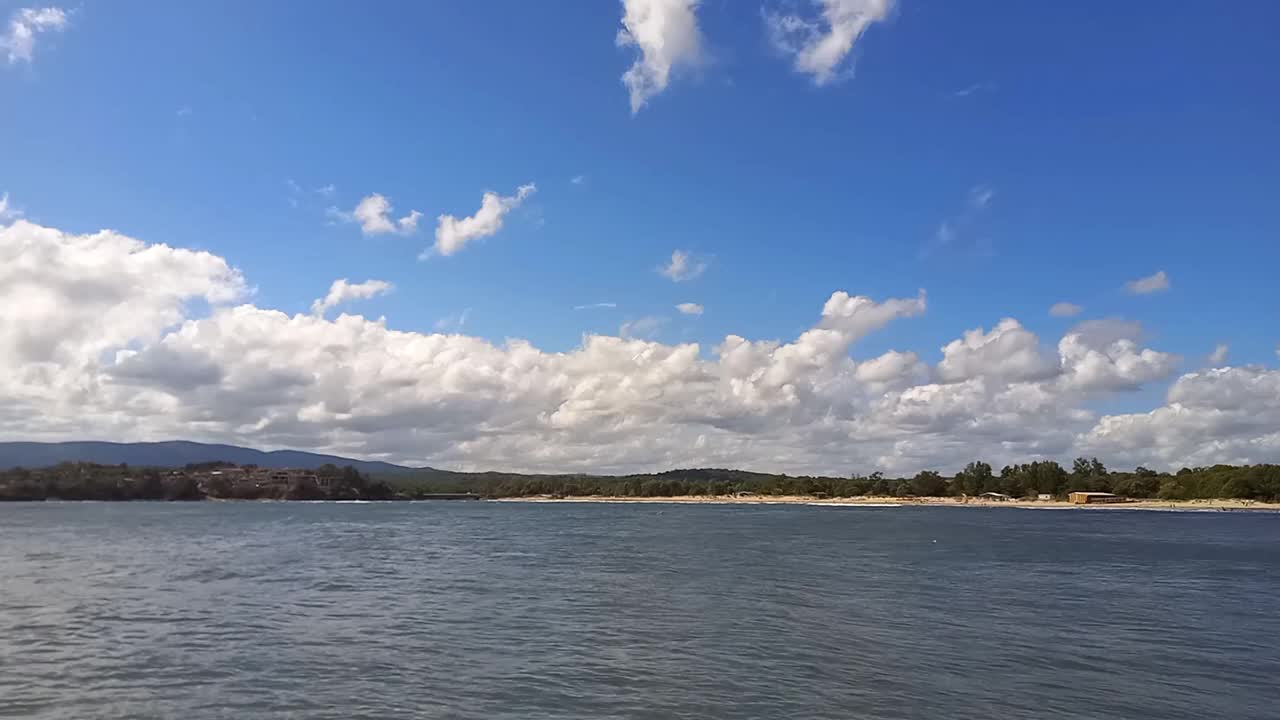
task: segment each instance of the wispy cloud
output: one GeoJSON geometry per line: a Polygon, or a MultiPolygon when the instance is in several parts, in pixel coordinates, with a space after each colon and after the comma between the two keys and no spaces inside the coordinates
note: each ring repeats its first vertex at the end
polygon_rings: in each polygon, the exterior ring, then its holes
{"type": "Polygon", "coordinates": [[[1214,367],[1224,366],[1227,362],[1229,351],[1229,346],[1224,343],[1219,343],[1208,357],[1208,364],[1214,367]]]}
{"type": "Polygon", "coordinates": [[[680,282],[695,279],[703,274],[709,265],[707,261],[693,257],[688,251],[678,249],[673,251],[669,262],[657,268],[657,272],[675,282],[680,282]]]}
{"type": "Polygon", "coordinates": [[[617,307],[617,304],[612,302],[600,302],[589,304],[577,305],[572,308],[575,310],[604,309],[613,309],[617,307]]]}
{"type": "Polygon", "coordinates": [[[1082,306],[1068,302],[1058,302],[1051,306],[1049,310],[1049,314],[1054,317],[1072,317],[1080,314],[1083,310],[1082,306]]]}
{"type": "Polygon", "coordinates": [[[440,331],[455,330],[460,330],[465,327],[472,308],[467,308],[458,313],[448,315],[437,320],[434,326],[436,330],[440,331]]]}
{"type": "Polygon", "coordinates": [[[186,117],[191,116],[193,112],[192,108],[188,105],[184,105],[175,112],[178,117],[186,117]]]}
{"type": "Polygon", "coordinates": [[[667,321],[667,317],[657,316],[645,316],[640,318],[622,323],[619,329],[619,336],[625,339],[651,339],[667,321]]]}
{"type": "Polygon", "coordinates": [[[570,179],[570,184],[580,185],[584,183],[586,179],[585,175],[576,175],[570,179]]]}
{"type": "Polygon", "coordinates": [[[682,303],[675,306],[680,313],[687,315],[699,316],[703,314],[704,310],[703,305],[690,302],[682,303]]]}
{"type": "Polygon", "coordinates": [[[978,185],[970,189],[969,196],[969,202],[971,207],[976,210],[981,210],[986,208],[995,196],[995,191],[990,186],[984,185],[978,185]]]}
{"type": "Polygon", "coordinates": [[[845,62],[859,39],[872,24],[886,19],[894,6],[894,0],[816,0],[821,7],[821,17],[764,12],[764,21],[770,41],[779,52],[792,57],[796,71],[810,75],[815,85],[824,85],[851,76],[853,67],[845,62]]]}
{"type": "Polygon", "coordinates": [[[9,193],[0,194],[0,221],[20,217],[23,213],[19,210],[10,206],[9,193]]]}
{"type": "Polygon", "coordinates": [[[994,91],[996,87],[994,83],[986,82],[979,82],[949,93],[952,98],[962,98],[981,93],[994,91]]]}
{"type": "Polygon", "coordinates": [[[8,63],[12,65],[21,62],[32,63],[37,34],[48,32],[59,32],[65,29],[68,24],[68,12],[56,7],[23,8],[16,11],[10,18],[8,28],[0,38],[0,49],[7,51],[8,63]]]}
{"type": "Polygon", "coordinates": [[[938,225],[932,237],[922,245],[918,254],[921,259],[925,259],[946,248],[955,246],[959,241],[964,240],[971,251],[989,255],[992,251],[991,240],[984,236],[976,236],[982,219],[993,203],[996,193],[994,188],[985,184],[977,184],[968,191],[964,208],[959,214],[942,220],[938,225]]]}
{"type": "Polygon", "coordinates": [[[1171,285],[1170,281],[1166,273],[1162,270],[1148,276],[1129,281],[1125,285],[1125,290],[1131,294],[1140,295],[1145,295],[1168,290],[1171,285]]]}

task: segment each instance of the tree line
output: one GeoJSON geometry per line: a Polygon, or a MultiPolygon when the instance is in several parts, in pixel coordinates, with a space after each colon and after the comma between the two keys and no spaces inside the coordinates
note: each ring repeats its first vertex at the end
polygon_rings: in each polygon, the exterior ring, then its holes
{"type": "Polygon", "coordinates": [[[867,496],[917,497],[966,496],[995,493],[1018,497],[1052,496],[1059,499],[1076,490],[1109,492],[1132,498],[1169,500],[1240,499],[1280,502],[1280,465],[1186,467],[1170,474],[1139,467],[1132,471],[1112,471],[1096,458],[1078,458],[1069,470],[1050,460],[1005,466],[998,473],[986,462],[974,461],[952,476],[926,470],[909,477],[891,477],[879,472],[844,477],[773,474],[724,469],[692,469],[619,476],[573,474],[459,473],[439,470],[369,476],[349,466],[324,465],[313,472],[326,486],[306,480],[274,485],[236,481],[212,471],[236,467],[228,463],[203,463],[174,468],[65,463],[48,468],[0,470],[0,500],[69,500],[334,499],[416,499],[443,493],[466,493],[486,497],[581,496],[659,497],[667,496],[786,495],[843,498],[867,496]]]}
{"type": "MultiPolygon", "coordinates": [[[[314,470],[315,478],[325,480],[324,485],[305,477],[285,483],[256,483],[214,473],[237,468],[234,464],[222,462],[194,463],[181,468],[139,467],[73,462],[66,462],[52,467],[36,469],[16,468],[0,471],[0,500],[88,500],[111,501],[147,500],[188,501],[208,499],[341,500],[364,499],[395,499],[396,493],[388,483],[360,472],[351,466],[338,467],[329,463],[314,470]]],[[[257,466],[244,466],[242,470],[255,471],[257,466]]]]}
{"type": "Polygon", "coordinates": [[[1061,498],[1074,491],[1110,492],[1132,498],[1174,500],[1211,499],[1246,499],[1280,502],[1280,465],[1188,467],[1173,473],[1157,472],[1141,466],[1130,472],[1109,471],[1097,458],[1078,458],[1068,470],[1052,460],[1009,465],[997,472],[986,462],[974,461],[952,476],[926,470],[909,477],[891,477],[879,472],[842,477],[771,474],[722,469],[694,469],[621,476],[569,475],[528,475],[509,473],[454,473],[440,470],[388,477],[399,491],[410,497],[439,493],[471,492],[488,497],[554,496],[617,496],[621,497],[720,496],[737,494],[819,496],[842,498],[868,496],[918,497],[975,496],[988,492],[1030,498],[1046,495],[1061,498]]]}

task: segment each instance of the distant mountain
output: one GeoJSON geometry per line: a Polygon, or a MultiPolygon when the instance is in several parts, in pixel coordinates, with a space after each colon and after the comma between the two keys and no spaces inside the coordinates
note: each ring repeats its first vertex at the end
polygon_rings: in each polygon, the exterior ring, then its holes
{"type": "Polygon", "coordinates": [[[264,451],[237,446],[179,441],[143,443],[120,443],[85,441],[52,443],[24,442],[0,442],[0,469],[19,467],[35,468],[51,466],[62,462],[75,461],[114,465],[124,463],[131,465],[176,467],[192,463],[223,461],[240,465],[253,464],[266,468],[313,468],[329,463],[340,466],[350,465],[365,473],[393,473],[429,470],[431,468],[414,468],[376,461],[362,461],[342,457],[294,450],[264,451]]]}

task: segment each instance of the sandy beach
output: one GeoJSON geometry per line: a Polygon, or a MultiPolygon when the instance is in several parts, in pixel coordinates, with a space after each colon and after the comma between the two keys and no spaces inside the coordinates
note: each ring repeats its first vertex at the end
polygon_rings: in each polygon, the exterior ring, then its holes
{"type": "Polygon", "coordinates": [[[1231,499],[1176,501],[1146,499],[1112,504],[1075,505],[1065,501],[1047,501],[1024,499],[996,500],[972,498],[934,497],[887,497],[825,498],[806,496],[733,495],[729,496],[676,496],[654,497],[604,496],[572,496],[562,497],[542,496],[497,498],[502,502],[561,503],[633,503],[726,504],[787,504],[876,507],[921,505],[963,508],[985,508],[1016,507],[1050,509],[1110,510],[1151,510],[1214,511],[1280,511],[1280,504],[1231,499]]]}

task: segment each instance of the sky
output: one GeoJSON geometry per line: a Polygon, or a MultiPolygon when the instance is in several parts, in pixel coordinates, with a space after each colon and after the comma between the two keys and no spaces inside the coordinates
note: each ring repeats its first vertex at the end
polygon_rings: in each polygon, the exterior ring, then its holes
{"type": "Polygon", "coordinates": [[[957,3],[934,0],[632,0],[585,3],[150,3],[125,0],[52,6],[0,2],[0,440],[200,440],[312,450],[456,469],[623,472],[706,466],[800,473],[953,471],[973,459],[1004,463],[1094,455],[1119,468],[1280,461],[1280,196],[1280,96],[1274,90],[1280,5],[1245,0],[1213,14],[1187,2],[957,3]]]}

